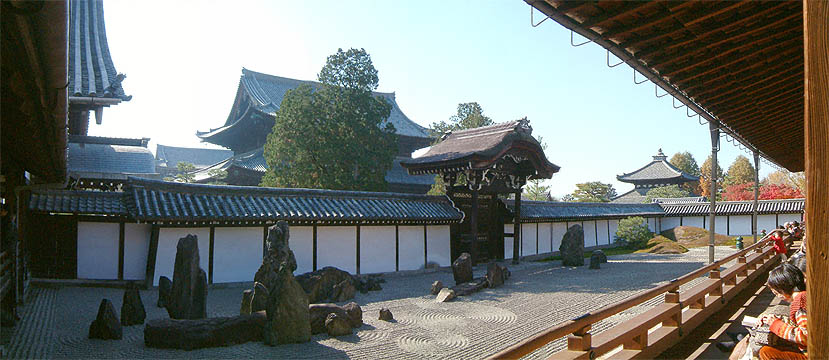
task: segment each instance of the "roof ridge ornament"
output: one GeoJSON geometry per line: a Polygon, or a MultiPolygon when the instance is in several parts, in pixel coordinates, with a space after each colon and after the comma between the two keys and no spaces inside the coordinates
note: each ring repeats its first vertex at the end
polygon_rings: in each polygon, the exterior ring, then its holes
{"type": "Polygon", "coordinates": [[[661,148],[659,148],[658,151],[657,155],[653,156],[654,161],[662,161],[667,159],[667,157],[663,152],[661,148]]]}

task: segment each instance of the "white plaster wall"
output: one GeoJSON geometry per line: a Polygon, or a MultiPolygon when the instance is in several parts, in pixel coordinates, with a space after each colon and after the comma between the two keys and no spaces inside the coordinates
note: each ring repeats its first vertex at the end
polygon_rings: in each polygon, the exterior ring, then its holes
{"type": "Polygon", "coordinates": [[[424,235],[423,226],[399,226],[399,270],[413,270],[423,268],[425,264],[424,251],[424,235]]]}
{"type": "Polygon", "coordinates": [[[565,234],[567,230],[566,223],[562,222],[556,222],[552,224],[553,230],[553,251],[559,251],[562,239],[565,234]]]}
{"type": "Polygon", "coordinates": [[[119,250],[119,223],[78,222],[77,238],[77,278],[82,279],[118,279],[119,250]]]}
{"type": "MultiPolygon", "coordinates": [[[[262,263],[263,255],[263,245],[264,231],[263,227],[216,227],[214,231],[213,283],[252,281],[257,270],[262,263]]],[[[292,237],[294,229],[291,229],[292,237]]]]}
{"type": "Polygon", "coordinates": [[[450,225],[429,225],[427,228],[427,261],[436,263],[441,266],[450,266],[452,261],[451,258],[450,231],[450,225]]]}
{"type": "Polygon", "coordinates": [[[751,235],[752,215],[739,215],[737,216],[730,216],[730,235],[751,235]]]}
{"type": "Polygon", "coordinates": [[[784,224],[787,222],[791,222],[796,221],[801,222],[801,214],[779,214],[779,220],[780,224],[784,224]]]}
{"type": "MultiPolygon", "coordinates": [[[[701,216],[688,216],[683,218],[682,223],[683,221],[683,226],[691,226],[703,228],[703,217],[701,216]]],[[[706,226],[707,224],[707,219],[706,221],[706,226]]]]}
{"type": "Polygon", "coordinates": [[[332,266],[356,275],[356,226],[317,226],[317,252],[318,268],[322,268],[326,266],[332,266]]]}
{"type": "Polygon", "coordinates": [[[598,229],[597,233],[598,245],[609,245],[608,226],[608,220],[596,220],[597,227],[598,229]]]}
{"type": "MultiPolygon", "coordinates": [[[[175,262],[176,248],[179,239],[191,234],[196,235],[198,239],[200,266],[206,273],[209,271],[209,228],[161,228],[159,231],[158,248],[153,284],[157,285],[160,276],[166,276],[172,280],[172,276],[175,262]]],[[[261,244],[260,246],[260,255],[261,253],[261,244]]]]}
{"type": "Polygon", "coordinates": [[[294,253],[297,263],[297,268],[294,274],[301,274],[313,271],[313,226],[292,226],[290,229],[290,233],[289,246],[294,253]]]}
{"type": "Polygon", "coordinates": [[[521,238],[520,239],[522,244],[521,251],[522,256],[532,255],[537,254],[536,241],[536,224],[531,223],[529,224],[522,224],[521,238]]]}
{"type": "Polygon", "coordinates": [[[148,224],[125,224],[124,264],[124,280],[144,280],[146,276],[146,269],[149,245],[149,241],[151,234],[151,230],[152,226],[148,224]]]}
{"type": "Polygon", "coordinates": [[[538,253],[547,253],[551,252],[552,240],[552,223],[539,223],[538,226],[538,253]]]}
{"type": "Polygon", "coordinates": [[[619,223],[619,219],[612,219],[614,220],[609,220],[610,232],[610,242],[613,243],[615,242],[615,235],[618,228],[619,223]]]}
{"type": "Polygon", "coordinates": [[[715,233],[720,234],[727,235],[729,230],[728,225],[728,220],[727,216],[716,216],[715,219],[715,233]]]}
{"type": "Polygon", "coordinates": [[[504,259],[512,259],[513,257],[513,237],[509,236],[509,237],[505,236],[504,239],[504,259]]]}
{"type": "Polygon", "coordinates": [[[584,235],[584,247],[592,247],[597,245],[597,231],[595,221],[583,221],[584,235]]]}
{"type": "Polygon", "coordinates": [[[769,215],[758,215],[758,233],[765,229],[768,233],[776,227],[776,216],[773,214],[769,215]]]}
{"type": "Polygon", "coordinates": [[[395,255],[396,251],[395,244],[395,226],[361,226],[360,237],[360,255],[361,273],[368,273],[391,272],[395,271],[395,255]]]}
{"type": "Polygon", "coordinates": [[[678,226],[680,226],[680,217],[676,216],[678,217],[666,217],[662,218],[662,231],[668,230],[674,228],[678,226]]]}

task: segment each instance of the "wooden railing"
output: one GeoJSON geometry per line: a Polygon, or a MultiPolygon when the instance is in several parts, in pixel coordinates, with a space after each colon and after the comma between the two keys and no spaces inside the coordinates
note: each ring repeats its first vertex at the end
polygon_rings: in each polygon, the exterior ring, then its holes
{"type": "Polygon", "coordinates": [[[10,251],[4,251],[0,253],[0,299],[4,299],[7,293],[8,292],[13,290],[12,288],[14,272],[13,269],[14,264],[14,260],[10,251]]]}
{"type": "Polygon", "coordinates": [[[489,357],[491,359],[518,359],[558,339],[567,336],[567,348],[554,354],[552,359],[592,359],[609,353],[621,347],[621,351],[613,353],[613,358],[653,358],[680,341],[681,337],[691,331],[713,313],[720,309],[755,278],[766,271],[778,260],[769,239],[771,233],[756,243],[740,251],[685,275],[602,308],[544,330],[489,357]],[[665,293],[665,302],[651,309],[594,336],[589,332],[593,324],[665,293]],[[705,274],[709,273],[708,278],[689,289],[680,292],[679,287],[705,274]],[[721,272],[720,267],[736,258],[736,264],[721,272]]]}

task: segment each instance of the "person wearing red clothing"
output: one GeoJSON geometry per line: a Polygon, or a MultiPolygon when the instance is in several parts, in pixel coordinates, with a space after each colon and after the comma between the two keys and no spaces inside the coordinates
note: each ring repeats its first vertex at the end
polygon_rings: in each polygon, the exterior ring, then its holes
{"type": "Polygon", "coordinates": [[[787,259],[787,251],[786,246],[783,240],[783,234],[784,228],[783,230],[782,226],[777,229],[773,230],[772,235],[771,233],[771,238],[774,243],[774,249],[777,254],[780,254],[781,259],[781,263],[784,263],[787,259]]]}
{"type": "Polygon", "coordinates": [[[770,331],[785,341],[782,345],[774,346],[763,346],[758,353],[759,358],[763,360],[770,359],[807,359],[806,348],[808,335],[807,326],[807,295],[804,275],[797,267],[790,264],[785,263],[772,270],[769,274],[767,285],[775,295],[782,298],[790,303],[790,313],[788,318],[784,318],[773,315],[767,314],[760,318],[761,322],[770,325],[770,331]]]}

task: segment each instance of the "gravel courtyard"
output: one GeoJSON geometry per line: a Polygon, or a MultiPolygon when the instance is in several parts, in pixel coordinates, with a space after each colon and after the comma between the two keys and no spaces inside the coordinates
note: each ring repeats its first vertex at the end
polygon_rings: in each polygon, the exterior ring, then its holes
{"type": "MultiPolygon", "coordinates": [[[[382,291],[358,294],[354,300],[363,307],[365,325],[349,337],[331,338],[324,334],[314,336],[309,343],[270,347],[258,342],[228,347],[183,351],[145,348],[143,344],[143,326],[124,327],[124,339],[119,341],[89,340],[87,336],[89,325],[95,317],[101,298],[109,298],[120,312],[123,289],[69,287],[49,288],[32,288],[23,316],[8,347],[10,358],[304,358],[413,359],[434,358],[473,359],[487,356],[543,329],[622,299],[659,282],[675,278],[702,266],[707,262],[707,248],[702,247],[680,255],[633,254],[613,256],[598,270],[588,270],[586,266],[576,268],[562,267],[560,262],[526,262],[510,268],[512,276],[502,288],[490,289],[446,303],[437,303],[429,293],[430,284],[437,279],[448,285],[453,285],[451,269],[404,275],[388,274],[382,291]],[[383,306],[391,309],[396,321],[391,323],[377,320],[378,312],[383,306]]],[[[243,285],[210,288],[208,298],[208,316],[228,316],[238,314],[243,285]]],[[[660,296],[646,303],[594,325],[593,333],[599,332],[662,301],[660,296]]],[[[140,291],[149,319],[167,318],[166,311],[155,306],[157,290],[140,291]]],[[[563,338],[532,354],[530,358],[543,358],[565,346],[563,338]]],[[[728,247],[716,247],[717,259],[737,251],[728,247]]],[[[483,275],[486,267],[477,267],[475,276],[483,275]]],[[[695,280],[684,287],[694,286],[695,280]]]]}

